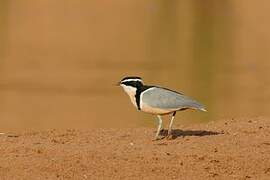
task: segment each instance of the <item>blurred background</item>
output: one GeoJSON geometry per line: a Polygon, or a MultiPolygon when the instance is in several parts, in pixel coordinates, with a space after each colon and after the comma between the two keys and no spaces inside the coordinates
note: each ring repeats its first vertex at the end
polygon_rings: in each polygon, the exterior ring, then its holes
{"type": "Polygon", "coordinates": [[[57,0],[11,0],[0,0],[0,120],[1,126],[0,131],[9,130],[59,128],[81,128],[85,129],[99,127],[156,127],[155,117],[142,113],[138,113],[123,90],[113,85],[125,76],[134,75],[143,77],[145,83],[163,86],[183,92],[206,105],[208,113],[189,111],[178,113],[176,124],[184,122],[204,122],[226,118],[262,116],[269,116],[270,94],[270,82],[269,78],[270,62],[270,2],[266,0],[257,1],[247,0],[225,0],[221,1],[209,0],[192,0],[188,1],[180,0],[136,0],[132,1],[120,0],[113,1],[101,0],[57,0]]]}

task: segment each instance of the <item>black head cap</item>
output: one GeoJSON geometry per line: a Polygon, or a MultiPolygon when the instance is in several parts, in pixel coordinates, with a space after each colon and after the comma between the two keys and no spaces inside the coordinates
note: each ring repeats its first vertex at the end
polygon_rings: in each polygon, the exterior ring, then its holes
{"type": "Polygon", "coordinates": [[[125,77],[120,81],[129,80],[134,80],[132,79],[137,80],[142,80],[142,78],[137,76],[127,76],[129,77],[125,77]]]}
{"type": "Polygon", "coordinates": [[[143,86],[142,78],[137,76],[128,76],[130,77],[126,77],[121,80],[119,84],[123,84],[127,86],[138,87],[136,88],[143,86]]]}

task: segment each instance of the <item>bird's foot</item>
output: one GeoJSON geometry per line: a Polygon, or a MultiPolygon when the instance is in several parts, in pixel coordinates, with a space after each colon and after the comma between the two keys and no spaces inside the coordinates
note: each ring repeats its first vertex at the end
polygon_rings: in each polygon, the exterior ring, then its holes
{"type": "Polygon", "coordinates": [[[166,138],[167,140],[171,140],[174,139],[173,135],[171,134],[169,135],[167,135],[166,138]]]}
{"type": "Polygon", "coordinates": [[[173,139],[173,136],[172,131],[168,131],[168,133],[166,137],[166,139],[171,140],[173,139]]]}
{"type": "Polygon", "coordinates": [[[164,136],[158,135],[159,136],[154,136],[156,137],[152,140],[154,141],[161,140],[165,138],[164,136]]]}

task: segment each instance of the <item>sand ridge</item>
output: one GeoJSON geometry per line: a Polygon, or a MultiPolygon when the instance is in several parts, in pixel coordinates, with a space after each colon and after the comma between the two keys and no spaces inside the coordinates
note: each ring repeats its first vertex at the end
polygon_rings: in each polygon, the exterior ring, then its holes
{"type": "Polygon", "coordinates": [[[0,135],[0,175],[1,179],[269,179],[270,175],[270,123],[269,118],[261,117],[255,118],[232,119],[216,121],[203,124],[194,124],[186,126],[184,129],[174,129],[174,140],[168,140],[152,141],[155,130],[147,128],[125,129],[100,129],[84,131],[71,129],[63,130],[53,130],[33,132],[9,133],[0,135]]]}

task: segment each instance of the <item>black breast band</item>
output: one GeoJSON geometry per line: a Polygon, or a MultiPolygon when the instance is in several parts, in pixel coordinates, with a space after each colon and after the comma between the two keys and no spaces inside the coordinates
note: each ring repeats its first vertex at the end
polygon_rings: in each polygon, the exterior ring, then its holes
{"type": "Polygon", "coordinates": [[[141,104],[140,99],[141,93],[150,88],[155,87],[153,86],[146,86],[142,85],[144,86],[138,87],[137,88],[135,96],[137,106],[138,110],[141,110],[140,105],[141,104]]]}

